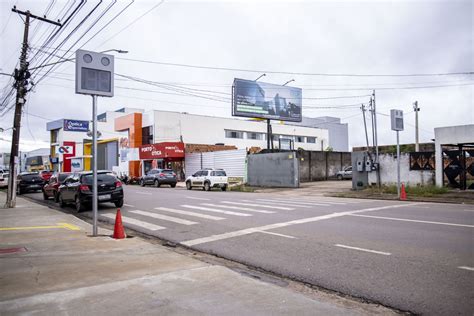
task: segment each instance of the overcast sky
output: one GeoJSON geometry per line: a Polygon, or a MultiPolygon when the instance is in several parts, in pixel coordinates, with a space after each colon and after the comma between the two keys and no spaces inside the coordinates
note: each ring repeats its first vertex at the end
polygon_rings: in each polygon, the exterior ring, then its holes
{"type": "MultiPolygon", "coordinates": [[[[112,49],[129,50],[128,54],[116,54],[116,73],[162,83],[173,83],[187,88],[208,90],[207,95],[219,96],[220,101],[177,94],[173,91],[116,77],[114,98],[99,98],[99,113],[124,107],[177,111],[225,117],[231,117],[231,105],[228,99],[234,78],[255,79],[264,71],[322,74],[368,74],[372,75],[453,73],[474,71],[473,21],[474,9],[472,1],[193,1],[166,1],[139,19],[137,19],[160,2],[138,0],[82,48],[97,51],[112,49]],[[254,70],[250,72],[195,68],[130,61],[122,58],[199,66],[254,70]]],[[[369,97],[322,99],[317,98],[366,95],[375,89],[378,115],[379,144],[394,144],[397,136],[390,130],[389,109],[402,109],[405,114],[405,131],[400,133],[401,143],[413,143],[415,139],[413,101],[419,101],[420,141],[426,142],[434,138],[434,127],[474,124],[473,75],[381,77],[269,74],[260,81],[278,84],[294,79],[290,85],[303,88],[303,116],[337,116],[349,125],[349,142],[351,147],[365,145],[362,113],[357,104],[369,102],[369,97]],[[341,108],[315,108],[354,105],[341,108]],[[418,88],[427,86],[447,86],[435,88],[418,88]]],[[[74,93],[74,63],[64,63],[37,85],[27,98],[26,113],[22,117],[21,150],[48,146],[49,138],[46,128],[46,121],[63,118],[91,119],[91,98],[74,93]]],[[[51,1],[0,0],[0,72],[11,74],[18,60],[24,24],[18,14],[11,14],[12,5],[42,16],[51,1]]],[[[34,21],[30,31],[31,57],[43,42],[42,36],[53,27],[34,21]]],[[[100,29],[111,18],[126,6],[129,1],[119,1],[75,48],[100,29]]],[[[56,18],[69,1],[56,0],[47,17],[56,18]]],[[[0,135],[0,151],[10,151],[10,130],[0,135]]],[[[0,118],[0,128],[12,127],[12,111],[0,118]]],[[[0,103],[4,98],[9,77],[0,75],[0,103]]],[[[98,2],[89,0],[80,14],[81,19],[98,2]]],[[[95,12],[101,13],[110,2],[105,1],[95,12]]],[[[73,36],[62,49],[67,49],[78,37],[73,36]]],[[[83,35],[86,25],[76,35],[83,35]]]]}

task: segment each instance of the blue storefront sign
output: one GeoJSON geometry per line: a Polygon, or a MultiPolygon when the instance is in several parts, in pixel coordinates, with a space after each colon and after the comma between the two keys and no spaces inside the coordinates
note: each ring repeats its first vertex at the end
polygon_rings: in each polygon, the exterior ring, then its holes
{"type": "Polygon", "coordinates": [[[87,132],[89,129],[89,121],[71,120],[64,119],[64,131],[68,131],[87,132]]]}

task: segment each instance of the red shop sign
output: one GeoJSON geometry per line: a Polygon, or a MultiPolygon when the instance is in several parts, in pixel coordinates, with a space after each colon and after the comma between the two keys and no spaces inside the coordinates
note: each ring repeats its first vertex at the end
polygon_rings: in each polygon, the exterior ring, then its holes
{"type": "Polygon", "coordinates": [[[180,142],[165,142],[161,143],[144,145],[140,146],[139,151],[139,159],[151,159],[174,158],[184,158],[184,143],[180,142]]]}

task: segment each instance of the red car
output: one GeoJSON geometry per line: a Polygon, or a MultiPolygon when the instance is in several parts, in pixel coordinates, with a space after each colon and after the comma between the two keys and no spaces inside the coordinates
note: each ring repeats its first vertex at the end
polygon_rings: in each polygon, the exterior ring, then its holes
{"type": "Polygon", "coordinates": [[[44,200],[48,200],[51,196],[53,198],[55,202],[58,202],[58,190],[59,186],[63,183],[66,178],[72,174],[70,173],[57,173],[55,174],[50,176],[49,182],[45,184],[42,190],[43,194],[44,200]]]}
{"type": "Polygon", "coordinates": [[[40,176],[45,182],[49,181],[53,174],[52,171],[48,170],[43,170],[42,172],[41,170],[39,174],[40,176]]]}

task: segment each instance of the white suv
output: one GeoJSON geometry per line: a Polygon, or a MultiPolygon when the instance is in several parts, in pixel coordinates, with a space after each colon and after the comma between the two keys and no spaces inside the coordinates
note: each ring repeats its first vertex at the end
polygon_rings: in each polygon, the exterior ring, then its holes
{"type": "Polygon", "coordinates": [[[222,191],[226,191],[228,186],[228,178],[225,171],[221,169],[204,169],[198,171],[191,176],[187,177],[186,182],[186,187],[189,191],[194,187],[202,187],[204,190],[209,191],[214,187],[221,188],[222,191]]]}

